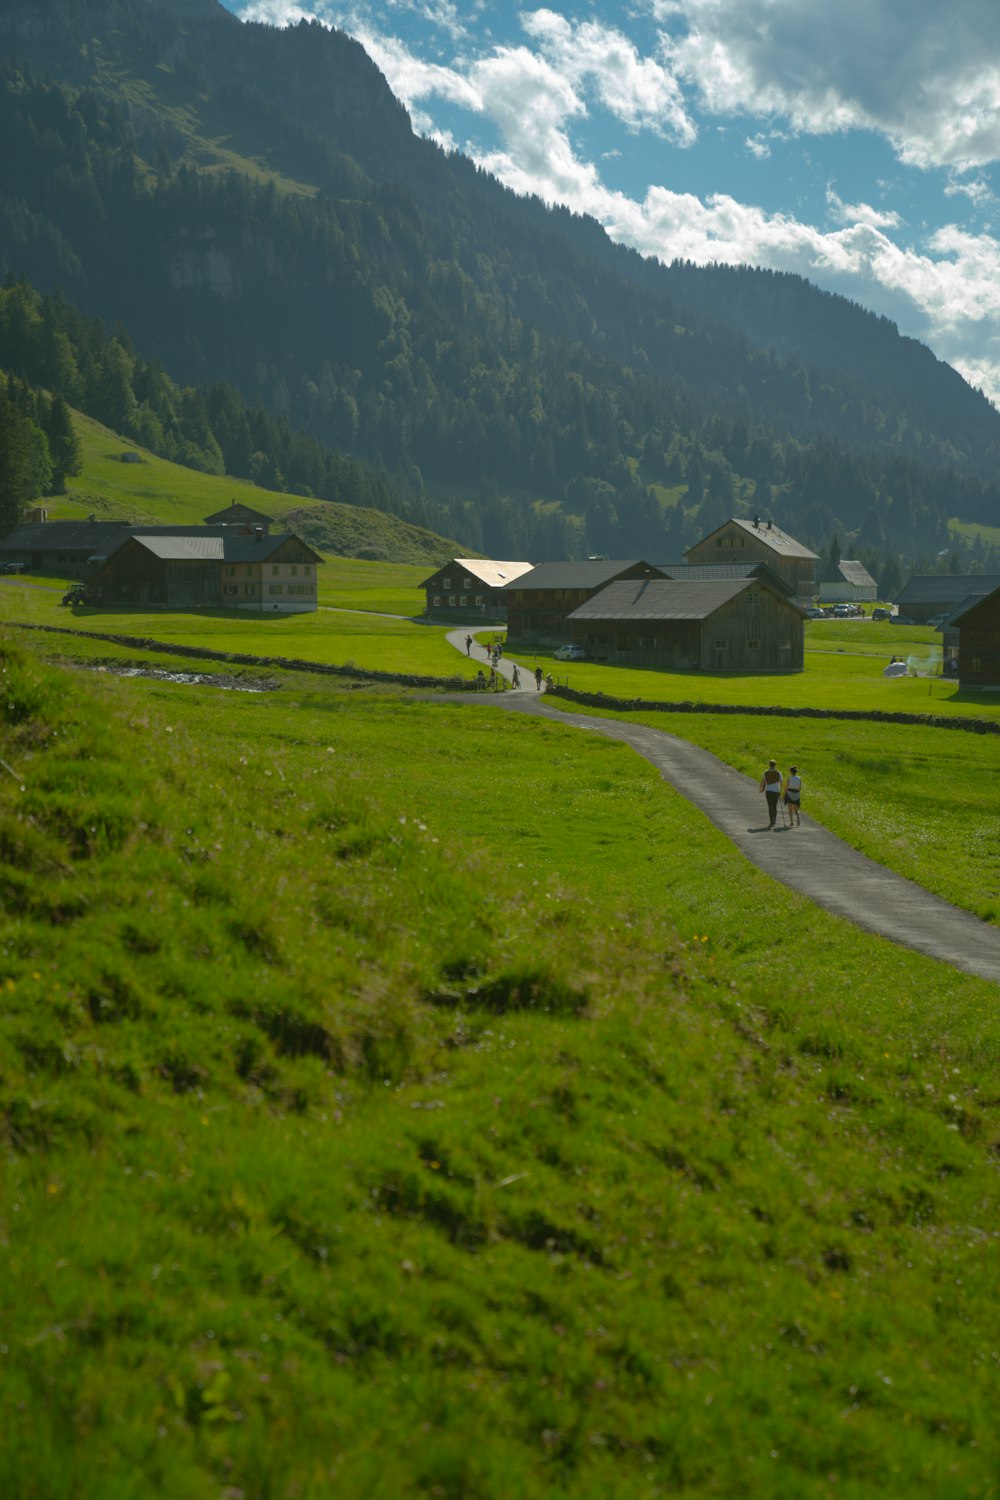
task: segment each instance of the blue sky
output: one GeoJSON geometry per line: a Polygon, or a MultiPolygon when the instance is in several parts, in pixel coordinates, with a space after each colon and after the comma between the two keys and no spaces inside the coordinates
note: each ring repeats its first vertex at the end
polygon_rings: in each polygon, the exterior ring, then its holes
{"type": "Polygon", "coordinates": [[[994,0],[665,0],[524,6],[431,0],[224,0],[237,15],[282,25],[306,15],[339,27],[361,40],[409,111],[416,129],[473,157],[510,186],[594,215],[614,238],[659,258],[747,263],[793,271],[886,314],[1000,402],[1000,2],[994,0]]]}

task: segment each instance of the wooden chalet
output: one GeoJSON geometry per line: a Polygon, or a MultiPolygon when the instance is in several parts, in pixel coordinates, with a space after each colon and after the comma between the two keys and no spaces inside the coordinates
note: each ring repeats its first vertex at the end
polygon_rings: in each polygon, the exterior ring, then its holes
{"type": "Polygon", "coordinates": [[[453,620],[457,621],[502,620],[506,614],[507,598],[503,591],[507,584],[530,572],[533,564],[523,561],[509,562],[480,559],[455,558],[443,565],[419,586],[425,591],[426,603],[425,608],[428,619],[453,620]]]}
{"type": "Polygon", "coordinates": [[[188,534],[155,532],[128,535],[99,562],[87,585],[90,599],[107,604],[158,605],[170,608],[232,608],[262,612],[303,612],[317,609],[317,567],[322,564],[322,557],[293,533],[266,537],[262,531],[235,533],[230,527],[212,528],[190,528],[188,534]]]}
{"type": "Polygon", "coordinates": [[[226,525],[246,528],[252,533],[259,525],[267,535],[271,525],[276,524],[273,518],[241,502],[233,500],[230,505],[205,518],[205,525],[211,526],[226,525]]]}
{"type": "Polygon", "coordinates": [[[898,613],[919,623],[923,623],[937,615],[957,611],[970,596],[983,597],[1000,586],[1000,576],[980,574],[955,575],[951,574],[913,575],[895,597],[898,613]]]}
{"type": "Polygon", "coordinates": [[[640,581],[664,577],[660,569],[642,560],[610,561],[602,558],[578,562],[543,563],[505,587],[507,601],[507,641],[520,645],[561,643],[569,640],[568,619],[575,610],[613,583],[620,581],[640,581]]]}
{"type": "Polygon", "coordinates": [[[874,603],[878,597],[878,585],[860,561],[841,559],[836,562],[829,560],[819,581],[818,596],[821,602],[874,603]]]}
{"type": "Polygon", "coordinates": [[[1000,585],[990,593],[970,600],[947,621],[948,632],[957,632],[957,672],[962,688],[1000,689],[1000,585]]]}
{"type": "Polygon", "coordinates": [[[599,660],[687,671],[691,670],[746,673],[802,670],[804,659],[804,613],[794,602],[758,578],[690,582],[664,579],[612,582],[569,616],[570,637],[599,660]]]}
{"type": "Polygon", "coordinates": [[[685,560],[692,564],[707,564],[747,560],[766,562],[788,586],[794,599],[803,606],[810,604],[816,595],[816,564],[819,560],[818,555],[772,523],[756,516],[751,520],[732,518],[686,551],[685,560]]]}

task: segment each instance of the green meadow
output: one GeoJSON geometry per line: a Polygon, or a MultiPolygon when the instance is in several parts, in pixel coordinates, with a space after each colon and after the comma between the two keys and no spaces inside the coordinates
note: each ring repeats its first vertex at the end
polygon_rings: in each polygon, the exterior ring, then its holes
{"type": "Polygon", "coordinates": [[[277,673],[272,693],[226,693],[51,666],[32,652],[57,640],[6,632],[1,706],[0,1118],[5,1149],[0,1231],[0,1492],[32,1500],[144,1497],[554,1497],[996,1495],[998,1466],[997,1025],[994,987],[854,930],[769,881],[628,749],[561,725],[395,692],[277,673]]]}

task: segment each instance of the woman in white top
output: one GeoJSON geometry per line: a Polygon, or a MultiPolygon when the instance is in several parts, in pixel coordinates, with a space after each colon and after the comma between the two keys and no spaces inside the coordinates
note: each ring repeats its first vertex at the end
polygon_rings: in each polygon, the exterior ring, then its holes
{"type": "Polygon", "coordinates": [[[797,767],[793,765],[789,770],[788,777],[785,784],[785,803],[791,826],[800,826],[800,810],[802,779],[797,772],[797,767]]]}

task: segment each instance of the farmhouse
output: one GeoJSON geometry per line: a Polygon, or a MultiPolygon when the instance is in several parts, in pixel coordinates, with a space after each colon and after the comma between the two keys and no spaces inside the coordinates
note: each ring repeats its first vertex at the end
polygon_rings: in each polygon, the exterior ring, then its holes
{"type": "Polygon", "coordinates": [[[1000,585],[990,593],[970,600],[948,621],[949,629],[957,632],[958,639],[957,660],[957,674],[963,688],[1000,688],[1000,585]]]}
{"type": "Polygon", "coordinates": [[[610,561],[603,559],[594,559],[582,562],[543,563],[505,587],[507,601],[508,641],[522,645],[560,642],[567,640],[567,620],[572,612],[615,581],[663,579],[663,571],[642,560],[610,561]]]}
{"type": "Polygon", "coordinates": [[[744,559],[765,562],[786,582],[797,602],[803,605],[811,604],[816,592],[815,565],[819,559],[816,554],[772,523],[756,516],[751,520],[732,518],[686,551],[685,558],[688,563],[701,564],[719,563],[744,559]]]}
{"type": "Polygon", "coordinates": [[[569,615],[571,638],[601,660],[685,670],[748,672],[801,670],[804,658],[804,617],[800,608],[757,578],[695,582],[657,579],[613,582],[569,615]]]}
{"type": "Polygon", "coordinates": [[[263,528],[265,534],[269,533],[270,526],[276,523],[273,518],[239,501],[233,500],[230,505],[205,518],[205,525],[224,525],[244,527],[252,531],[258,526],[263,528]]]}
{"type": "Polygon", "coordinates": [[[533,564],[524,561],[512,562],[456,558],[446,563],[420,585],[426,596],[426,613],[428,618],[462,620],[485,619],[495,621],[504,618],[507,601],[503,591],[507,584],[531,571],[533,564]]]}
{"type": "Polygon", "coordinates": [[[875,602],[878,597],[878,584],[858,560],[830,559],[823,571],[819,583],[819,598],[821,602],[835,602],[854,603],[875,602]]]}
{"type": "Polygon", "coordinates": [[[914,575],[897,595],[895,600],[900,614],[911,618],[918,623],[923,623],[935,616],[957,610],[969,596],[983,597],[1000,586],[1000,576],[980,574],[963,575],[936,574],[932,575],[914,575]]]}
{"type": "Polygon", "coordinates": [[[171,608],[226,607],[263,612],[303,612],[317,609],[316,567],[323,561],[319,554],[293,534],[266,536],[262,532],[234,534],[231,528],[202,528],[182,534],[177,530],[126,535],[101,561],[87,583],[90,598],[108,604],[161,605],[171,608]]]}

